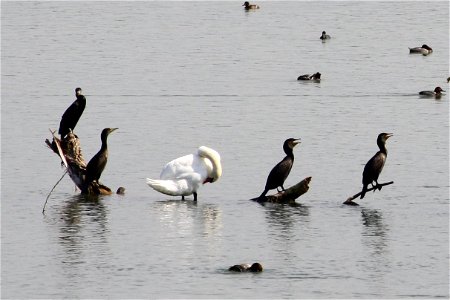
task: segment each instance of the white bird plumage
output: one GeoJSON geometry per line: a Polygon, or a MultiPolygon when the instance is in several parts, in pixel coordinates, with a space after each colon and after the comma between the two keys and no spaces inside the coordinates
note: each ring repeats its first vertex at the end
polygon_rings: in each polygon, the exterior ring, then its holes
{"type": "Polygon", "coordinates": [[[222,168],[219,153],[213,149],[205,146],[198,147],[197,153],[186,155],[173,160],[166,164],[160,174],[160,179],[153,179],[147,178],[147,184],[155,190],[164,194],[175,196],[188,196],[192,194],[194,195],[194,201],[197,201],[197,191],[202,184],[209,182],[215,182],[222,176],[222,168]]]}

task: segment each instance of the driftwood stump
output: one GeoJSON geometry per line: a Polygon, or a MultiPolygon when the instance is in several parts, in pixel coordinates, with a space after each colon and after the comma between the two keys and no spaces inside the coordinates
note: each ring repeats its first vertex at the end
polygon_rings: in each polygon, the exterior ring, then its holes
{"type": "Polygon", "coordinates": [[[86,169],[86,163],[83,157],[79,138],[72,132],[68,133],[61,141],[55,134],[55,132],[51,131],[53,137],[52,141],[46,139],[45,142],[49,148],[58,155],[72,180],[83,194],[96,195],[109,195],[113,193],[110,188],[96,181],[90,182],[89,183],[85,181],[86,169]]]}
{"type": "Polygon", "coordinates": [[[294,185],[283,191],[277,193],[273,195],[267,195],[263,197],[253,198],[252,201],[256,201],[260,203],[271,202],[269,203],[296,204],[295,199],[296,199],[307,192],[309,189],[309,184],[311,181],[312,177],[307,177],[298,183],[294,185]]]}

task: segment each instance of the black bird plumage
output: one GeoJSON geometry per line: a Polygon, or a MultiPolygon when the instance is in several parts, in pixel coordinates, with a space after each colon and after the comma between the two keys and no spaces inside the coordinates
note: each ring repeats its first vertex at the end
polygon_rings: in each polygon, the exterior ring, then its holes
{"type": "Polygon", "coordinates": [[[85,108],[86,104],[86,98],[82,95],[82,91],[79,87],[75,89],[75,93],[77,98],[66,110],[62,116],[60,123],[60,126],[58,132],[61,136],[62,140],[70,131],[70,130],[74,131],[74,129],[82,114],[85,108]]]}
{"type": "Polygon", "coordinates": [[[283,145],[283,149],[286,154],[282,161],[279,162],[271,171],[268,176],[264,190],[260,196],[260,198],[265,196],[269,190],[281,187],[282,190],[285,190],[283,185],[291,170],[293,165],[294,160],[293,149],[296,145],[300,143],[300,139],[289,138],[285,141],[283,145]]]}
{"type": "Polygon", "coordinates": [[[87,165],[86,170],[86,176],[85,181],[87,185],[94,181],[98,182],[101,175],[107,163],[108,155],[107,139],[109,134],[119,128],[106,128],[102,130],[101,139],[102,143],[101,148],[95,156],[91,159],[87,165]]]}
{"type": "MultiPolygon", "coordinates": [[[[362,181],[363,187],[361,192],[360,199],[363,199],[367,191],[368,186],[370,183],[373,187],[373,181],[378,187],[378,178],[384,166],[387,157],[386,140],[393,135],[390,133],[379,133],[377,140],[377,144],[380,150],[367,162],[364,168],[362,181]]],[[[377,188],[381,191],[381,186],[377,188]]]]}

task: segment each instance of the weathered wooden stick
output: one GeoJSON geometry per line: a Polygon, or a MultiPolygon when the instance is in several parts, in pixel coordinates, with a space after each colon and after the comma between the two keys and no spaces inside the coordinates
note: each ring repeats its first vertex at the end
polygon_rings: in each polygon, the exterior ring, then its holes
{"type": "Polygon", "coordinates": [[[279,192],[273,195],[268,195],[261,197],[251,199],[252,201],[256,201],[262,203],[266,202],[277,203],[291,204],[296,203],[295,200],[296,199],[305,193],[309,190],[309,184],[311,181],[312,177],[307,177],[300,182],[290,187],[284,191],[279,192]]]}
{"type": "MultiPolygon", "coordinates": [[[[356,194],[351,197],[350,197],[342,204],[351,205],[358,205],[357,203],[353,202],[353,200],[360,196],[362,192],[362,191],[356,194]]],[[[391,182],[383,183],[379,184],[368,189],[367,188],[367,192],[380,188],[384,186],[389,185],[394,183],[393,181],[389,181],[391,182]]]]}
{"type": "Polygon", "coordinates": [[[42,212],[44,215],[46,205],[49,198],[51,194],[56,187],[59,183],[64,177],[67,173],[68,172],[67,169],[66,170],[62,176],[53,187],[49,193],[45,201],[42,212]]]}

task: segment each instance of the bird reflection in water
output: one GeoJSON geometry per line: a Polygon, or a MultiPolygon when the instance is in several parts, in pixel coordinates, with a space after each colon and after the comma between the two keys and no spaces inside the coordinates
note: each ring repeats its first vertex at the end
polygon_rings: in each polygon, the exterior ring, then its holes
{"type": "Polygon", "coordinates": [[[159,212],[159,217],[161,221],[166,226],[180,235],[184,235],[193,232],[191,231],[199,232],[207,236],[214,235],[222,226],[222,221],[221,214],[222,214],[217,205],[205,203],[199,203],[195,201],[166,200],[168,201],[158,201],[153,204],[159,212]]]}
{"type": "Polygon", "coordinates": [[[81,254],[83,249],[87,249],[94,238],[96,244],[106,243],[105,233],[107,230],[107,213],[101,200],[98,196],[94,197],[81,194],[71,197],[64,207],[60,217],[59,242],[66,252],[66,256],[62,259],[64,263],[76,263],[82,260],[81,254]]]}
{"type": "Polygon", "coordinates": [[[291,233],[295,232],[299,222],[309,222],[309,207],[297,203],[295,204],[283,204],[267,203],[263,206],[265,207],[266,217],[270,227],[275,229],[283,234],[291,235],[291,233]]]}
{"type": "Polygon", "coordinates": [[[366,249],[365,252],[368,253],[367,259],[361,261],[360,266],[363,271],[370,274],[369,277],[372,278],[372,284],[375,289],[382,289],[387,283],[386,274],[389,274],[392,270],[392,260],[389,251],[389,246],[388,227],[384,222],[382,213],[378,210],[372,209],[363,209],[361,211],[361,219],[363,227],[362,230],[362,246],[366,249]]]}
{"type": "Polygon", "coordinates": [[[86,275],[86,269],[93,260],[97,261],[96,266],[101,265],[101,259],[104,258],[106,263],[107,258],[111,255],[108,240],[108,211],[102,200],[103,196],[91,196],[79,194],[70,197],[57,209],[50,210],[44,217],[51,230],[52,238],[55,239],[60,246],[52,252],[53,262],[58,265],[61,271],[63,281],[74,285],[70,288],[70,298],[79,298],[82,296],[77,294],[79,287],[76,280],[86,275]]]}
{"type": "Polygon", "coordinates": [[[373,249],[374,253],[381,253],[385,251],[387,246],[387,237],[388,227],[384,224],[382,212],[374,209],[364,209],[364,207],[361,211],[361,216],[362,224],[364,225],[362,233],[364,243],[373,249]]]}

